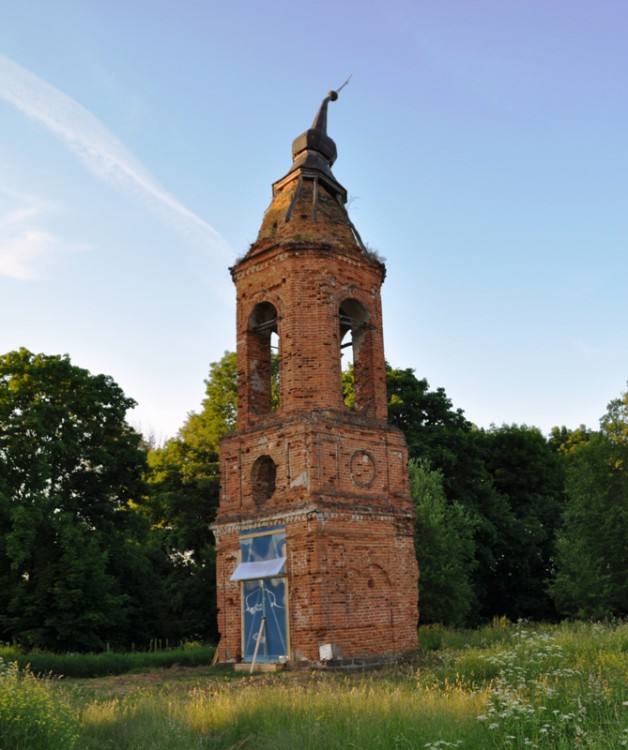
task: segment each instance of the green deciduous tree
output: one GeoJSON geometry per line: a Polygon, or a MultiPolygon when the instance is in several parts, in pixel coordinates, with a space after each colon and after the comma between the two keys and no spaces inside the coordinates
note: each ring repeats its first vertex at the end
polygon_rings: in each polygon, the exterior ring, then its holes
{"type": "Polygon", "coordinates": [[[397,369],[387,366],[388,421],[402,430],[406,438],[410,456],[428,460],[433,467],[442,469],[445,475],[458,459],[463,436],[472,429],[471,423],[465,418],[462,410],[455,408],[442,387],[432,391],[426,379],[418,379],[412,369],[397,369]]]}
{"type": "Polygon", "coordinates": [[[389,421],[402,429],[406,437],[410,457],[422,461],[427,461],[432,469],[441,472],[443,488],[448,503],[461,505],[473,522],[476,566],[473,575],[474,595],[478,605],[469,614],[469,619],[475,621],[505,613],[495,611],[493,596],[499,563],[507,552],[507,539],[514,520],[506,497],[496,491],[485,462],[485,434],[474,427],[466,418],[462,410],[455,408],[443,388],[432,391],[425,379],[417,379],[412,369],[395,369],[387,367],[389,421]]]}
{"type": "Polygon", "coordinates": [[[167,592],[166,604],[167,636],[173,641],[189,638],[211,640],[216,633],[215,570],[213,540],[209,526],[214,517],[218,501],[219,482],[217,457],[213,454],[203,458],[200,448],[192,449],[180,436],[167,442],[165,446],[149,452],[148,497],[145,509],[151,522],[151,546],[167,592]]]}
{"type": "Polygon", "coordinates": [[[609,440],[612,445],[621,449],[628,447],[628,391],[620,397],[611,401],[608,405],[606,414],[600,419],[600,428],[603,435],[609,440]]]}
{"type": "Polygon", "coordinates": [[[237,369],[236,354],[232,352],[225,352],[221,360],[210,364],[209,378],[205,381],[206,389],[206,396],[202,404],[202,411],[196,415],[192,415],[182,430],[182,437],[191,445],[202,445],[202,450],[207,451],[211,450],[214,455],[218,453],[220,439],[225,435],[235,430],[237,421],[237,369]]]}
{"type": "Polygon", "coordinates": [[[568,454],[566,487],[567,503],[557,542],[556,575],[550,588],[557,607],[563,615],[582,618],[601,618],[613,615],[624,616],[628,614],[628,481],[628,392],[621,397],[610,402],[606,415],[601,420],[601,430],[568,454]]]}
{"type": "Polygon", "coordinates": [[[505,614],[511,619],[527,618],[539,620],[555,618],[556,614],[547,587],[553,565],[555,535],[564,504],[564,475],[559,457],[539,430],[525,426],[505,425],[498,428],[494,427],[484,433],[485,463],[495,489],[507,502],[508,522],[501,526],[502,532],[490,590],[490,606],[493,614],[505,614]]]}
{"type": "Polygon", "coordinates": [[[473,586],[472,574],[477,565],[475,558],[475,524],[469,513],[458,503],[448,503],[444,493],[442,472],[430,470],[427,462],[411,460],[409,464],[410,483],[417,514],[415,533],[415,544],[420,570],[420,620],[425,624],[438,622],[453,625],[462,625],[467,621],[473,608],[477,606],[473,586]]]}
{"type": "Polygon", "coordinates": [[[565,456],[577,450],[580,445],[588,441],[595,433],[584,425],[580,425],[579,428],[571,430],[564,426],[552,428],[548,441],[551,448],[560,456],[565,456]]]}
{"type": "Polygon", "coordinates": [[[235,428],[237,411],[237,375],[235,354],[227,352],[219,362],[212,363],[206,385],[206,395],[200,413],[191,413],[176,437],[149,453],[149,496],[146,508],[152,527],[152,546],[157,556],[168,593],[167,603],[168,632],[171,639],[192,638],[212,639],[216,633],[215,558],[212,534],[209,527],[215,516],[219,497],[219,439],[235,428]]]}
{"type": "Polygon", "coordinates": [[[146,628],[157,627],[159,616],[153,589],[160,585],[146,564],[142,590],[128,590],[139,564],[135,549],[146,531],[131,502],[142,496],[145,456],[140,445],[141,437],[125,421],[126,411],[134,405],[110,377],[92,374],[72,364],[67,356],[35,355],[23,349],[0,357],[0,637],[54,649],[97,649],[107,642],[124,643],[137,636],[133,625],[141,621],[146,628]],[[124,561],[133,556],[133,568],[125,568],[124,561]]]}

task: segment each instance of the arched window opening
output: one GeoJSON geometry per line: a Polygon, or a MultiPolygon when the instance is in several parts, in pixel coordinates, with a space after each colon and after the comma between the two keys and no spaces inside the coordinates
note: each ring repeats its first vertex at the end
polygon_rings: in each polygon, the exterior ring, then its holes
{"type": "Polygon", "coordinates": [[[257,458],[253,465],[251,473],[251,483],[254,503],[259,506],[265,502],[274,494],[276,486],[276,465],[272,458],[266,454],[257,458]]]}
{"type": "Polygon", "coordinates": [[[249,406],[251,413],[258,415],[266,414],[277,408],[279,403],[279,341],[277,321],[277,313],[275,308],[270,302],[262,302],[255,306],[249,318],[248,331],[248,340],[249,406]]]}
{"type": "Polygon", "coordinates": [[[341,322],[340,347],[340,364],[342,383],[342,397],[345,404],[351,410],[355,409],[353,347],[352,333],[349,327],[343,336],[342,331],[342,320],[341,322]]]}
{"type": "Polygon", "coordinates": [[[271,331],[270,340],[271,372],[271,410],[277,410],[280,398],[280,380],[279,337],[275,331],[271,331]]]}
{"type": "Polygon", "coordinates": [[[365,307],[356,299],[347,299],[341,303],[339,310],[340,348],[343,400],[350,409],[362,410],[369,404],[367,394],[370,390],[367,385],[370,369],[369,365],[368,348],[369,314],[365,307]]]}

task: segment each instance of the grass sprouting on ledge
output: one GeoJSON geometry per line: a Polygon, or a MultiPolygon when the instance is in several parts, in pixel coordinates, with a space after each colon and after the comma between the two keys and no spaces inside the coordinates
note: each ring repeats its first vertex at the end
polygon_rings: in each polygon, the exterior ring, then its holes
{"type": "MultiPolygon", "coordinates": [[[[471,632],[432,627],[420,629],[421,647],[415,655],[396,666],[368,673],[343,675],[313,671],[297,671],[244,677],[227,670],[220,671],[209,668],[186,669],[93,679],[48,681],[47,687],[59,701],[71,706],[79,725],[81,750],[193,750],[294,750],[445,750],[457,748],[464,750],[618,750],[628,746],[628,623],[540,625],[500,621],[471,632]]],[[[0,731],[0,748],[14,750],[19,746],[3,744],[0,731]]]]}

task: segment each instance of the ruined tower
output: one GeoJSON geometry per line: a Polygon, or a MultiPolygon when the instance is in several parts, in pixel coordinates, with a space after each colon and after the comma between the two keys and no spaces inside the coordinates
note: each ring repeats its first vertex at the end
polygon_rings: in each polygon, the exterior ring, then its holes
{"type": "Polygon", "coordinates": [[[413,509],[406,466],[408,453],[402,432],[388,424],[380,288],[386,272],[383,262],[365,248],[345,209],[346,192],[331,173],[337,146],[327,134],[327,109],[338,93],[330,91],[310,128],[292,142],[293,166],[273,187],[273,197],[254,245],[231,269],[237,296],[238,429],[221,443],[221,498],[214,530],[217,546],[217,588],[220,634],[219,659],[253,661],[386,660],[416,646],[418,572],[413,543],[413,509]],[[350,346],[353,356],[355,405],[349,408],[342,397],[342,362],[350,346]]]}

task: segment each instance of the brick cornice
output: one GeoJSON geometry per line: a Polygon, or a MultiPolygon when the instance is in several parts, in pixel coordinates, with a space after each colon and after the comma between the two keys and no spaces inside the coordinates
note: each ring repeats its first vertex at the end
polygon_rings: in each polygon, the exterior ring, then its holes
{"type": "Polygon", "coordinates": [[[307,520],[315,520],[322,523],[330,520],[353,522],[378,521],[385,522],[396,521],[409,521],[414,519],[414,512],[409,509],[401,509],[390,506],[385,509],[375,508],[359,505],[347,508],[346,504],[335,503],[331,501],[321,500],[315,504],[311,504],[288,511],[279,509],[275,512],[265,515],[261,514],[253,518],[241,515],[213,523],[210,528],[217,537],[263,527],[284,524],[289,525],[296,522],[307,520]]]}

